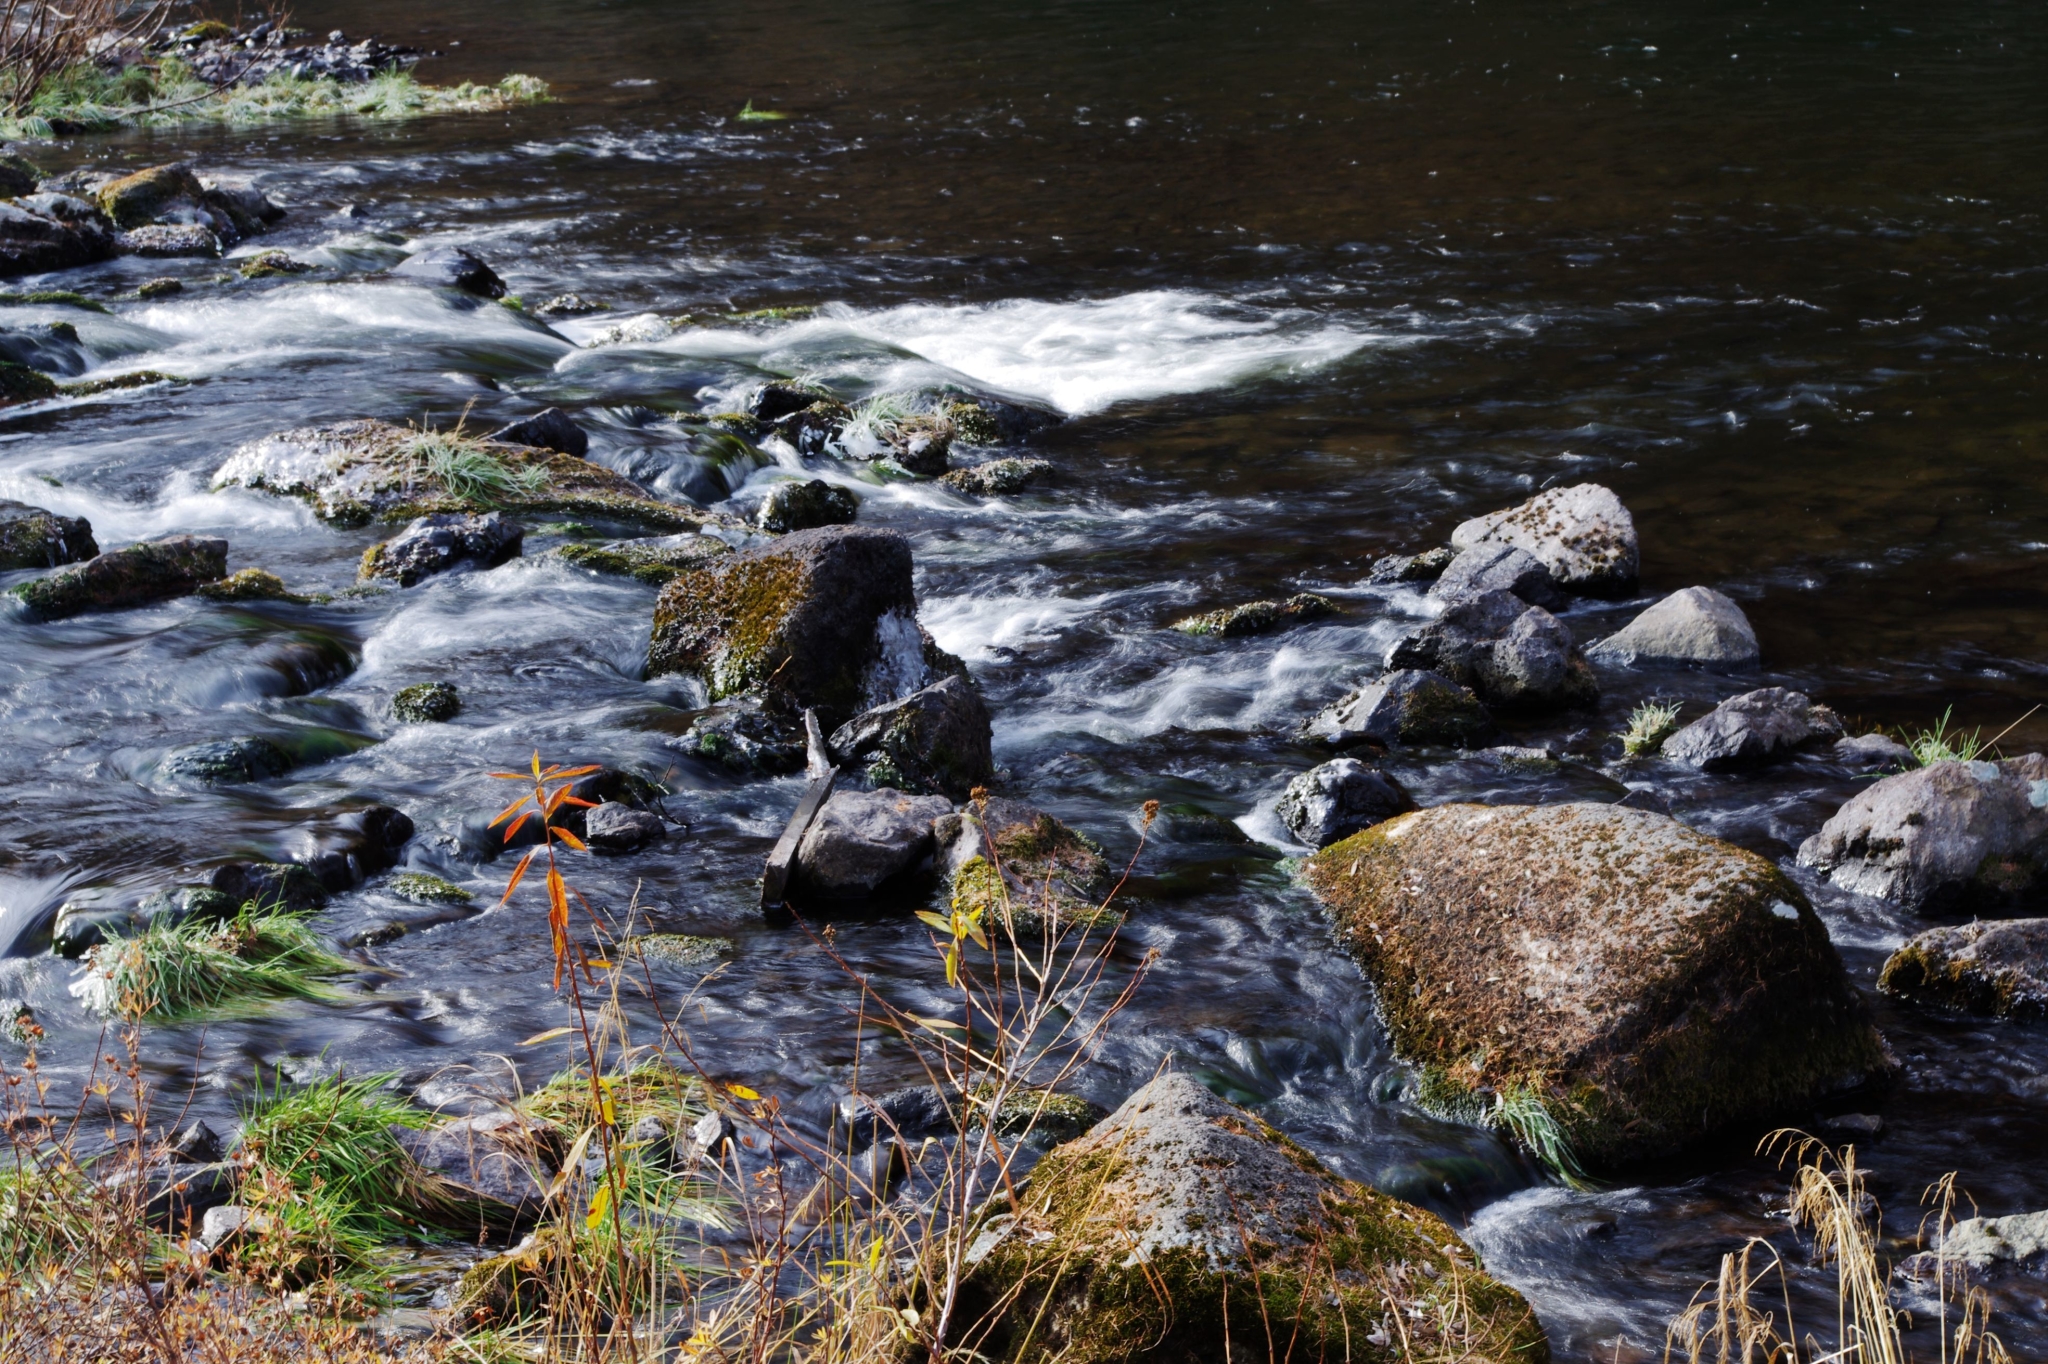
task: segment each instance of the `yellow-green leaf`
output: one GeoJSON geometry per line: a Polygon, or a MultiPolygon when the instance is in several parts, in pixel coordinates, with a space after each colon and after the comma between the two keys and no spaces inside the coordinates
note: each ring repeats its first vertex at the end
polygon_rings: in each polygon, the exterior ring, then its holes
{"type": "Polygon", "coordinates": [[[604,1219],[609,1208],[611,1199],[611,1183],[601,1181],[592,1197],[585,1221],[587,1229],[596,1229],[604,1219]]]}
{"type": "Polygon", "coordinates": [[[916,917],[938,931],[951,935],[954,930],[950,920],[936,913],[928,911],[917,911],[916,917]]]}
{"type": "Polygon", "coordinates": [[[759,1101],[762,1096],[752,1088],[741,1084],[732,1083],[727,1085],[728,1091],[735,1096],[741,1099],[751,1101],[759,1101]]]}
{"type": "Polygon", "coordinates": [[[571,1033],[575,1030],[567,1025],[546,1030],[526,1039],[517,1045],[523,1047],[533,1046],[571,1033]]]}

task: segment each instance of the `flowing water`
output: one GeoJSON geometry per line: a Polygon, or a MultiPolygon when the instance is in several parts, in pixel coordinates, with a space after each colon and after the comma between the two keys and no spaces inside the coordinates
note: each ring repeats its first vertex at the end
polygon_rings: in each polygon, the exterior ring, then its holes
{"type": "MultiPolygon", "coordinates": [[[[1421,600],[1362,586],[1374,557],[1438,543],[1457,521],[1561,482],[1606,482],[1632,507],[1643,538],[1643,599],[1698,582],[1737,596],[1760,632],[1768,681],[1804,688],[1862,724],[2004,726],[2042,697],[2048,658],[2043,325],[2048,252],[2048,10],[2021,6],[1225,2],[667,6],[642,0],[406,6],[366,0],[300,6],[298,23],[443,47],[427,79],[539,74],[560,102],[485,118],[78,140],[49,159],[143,166],[182,156],[259,182],[293,209],[273,244],[331,269],[285,285],[208,284],[219,266],[126,260],[52,281],[105,294],[168,271],[194,282],[184,296],[100,315],[18,308],[7,319],[74,322],[90,369],[155,368],[194,382],[9,413],[0,423],[0,496],[89,517],[102,544],[178,531],[213,534],[302,590],[343,588],[376,532],[327,528],[296,503],[207,487],[234,443],[283,427],[352,418],[483,423],[563,404],[593,433],[592,457],[674,495],[751,506],[766,475],[694,447],[664,412],[720,409],[763,376],[802,374],[858,395],[942,383],[1044,404],[1069,418],[1031,443],[1059,472],[1041,491],[976,504],[921,484],[862,484],[862,520],[912,537],[924,621],[972,669],[991,705],[1005,781],[1127,857],[1146,798],[1172,806],[1141,857],[1117,969],[1159,958],[1082,1087],[1112,1105],[1170,1056],[1357,1176],[1444,1211],[1537,1306],[1562,1360],[1653,1358],[1670,1317],[1745,1235],[1785,1235],[1782,1172],[1741,1147],[1619,1187],[1562,1189],[1495,1137],[1421,1114],[1374,1019],[1371,991],[1287,870],[1274,799],[1317,756],[1291,729],[1366,673],[1421,600]],[[470,244],[528,301],[574,289],[616,312],[555,329],[373,276],[399,241],[470,244]],[[1341,618],[1259,640],[1194,640],[1160,627],[1188,611],[1311,588],[1343,602],[1341,618]],[[592,349],[579,344],[624,317],[818,304],[807,319],[592,349]],[[735,122],[746,100],[787,122],[735,122]]],[[[477,860],[479,818],[509,799],[480,773],[527,758],[606,762],[666,780],[689,834],[576,873],[595,902],[736,942],[692,1022],[706,1065],[821,1115],[860,1065],[869,1086],[907,1078],[903,1054],[852,1035],[857,989],[796,929],[761,922],[756,878],[799,782],[736,780],[680,754],[690,688],[641,676],[653,590],[565,570],[536,533],[522,562],[329,606],[187,602],[0,629],[0,993],[26,993],[49,1032],[49,1073],[75,1083],[100,1034],[41,945],[56,905],[88,891],[134,896],[229,856],[284,855],[319,812],[374,798],[418,822],[409,857],[495,901],[508,864],[477,860]],[[284,779],[199,793],[159,776],[170,748],[241,733],[272,736],[307,761],[284,779]],[[456,682],[467,708],[450,726],[394,726],[388,695],[422,679],[456,682]]],[[[151,1076],[198,1113],[231,1119],[258,1068],[401,1072],[559,1063],[515,1044],[560,1020],[539,915],[512,907],[426,927],[372,950],[345,1003],[280,1005],[258,1021],[152,1031],[151,1076]]],[[[1911,1236],[1922,1186],[1952,1169],[1989,1214],[2048,1208],[2048,1038],[2039,1027],[1937,1020],[1872,998],[1905,1073],[1865,1154],[1894,1232],[1911,1236]]],[[[1702,777],[1652,762],[1618,773],[1665,796],[1688,823],[1782,859],[1859,785],[1854,771],[1811,756],[1754,777],[1702,777]]],[[[1594,765],[1523,774],[1481,757],[1400,754],[1390,765],[1421,801],[1614,798],[1621,785],[1594,765]]],[[[835,928],[846,961],[907,1006],[935,998],[925,930],[887,916],[835,928]]],[[[1526,743],[1613,728],[1652,691],[1704,707],[1743,683],[1610,672],[1600,712],[1524,728],[1526,743]]],[[[1859,983],[1917,923],[1880,905],[1814,892],[1859,983]]],[[[2048,1291],[2024,1278],[1998,1290],[2015,1357],[2048,1355],[2048,1291]]],[[[322,914],[337,938],[406,908],[371,883],[322,914]]],[[[1571,610],[1581,640],[1615,627],[1641,602],[1571,610]]],[[[2008,753],[2048,741],[2040,715],[2006,738],[2008,753]]]]}

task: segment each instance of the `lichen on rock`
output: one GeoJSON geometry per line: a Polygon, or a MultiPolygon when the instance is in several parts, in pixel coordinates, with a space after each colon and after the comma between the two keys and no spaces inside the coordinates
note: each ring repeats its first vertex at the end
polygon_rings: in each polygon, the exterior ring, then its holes
{"type": "Polygon", "coordinates": [[[1300,593],[1284,600],[1262,600],[1175,620],[1171,628],[1190,635],[1232,638],[1262,633],[1322,618],[1334,614],[1337,608],[1328,598],[1312,593],[1300,593]]]}
{"type": "Polygon", "coordinates": [[[1931,929],[1910,939],[1886,961],[1877,982],[1880,991],[1917,1003],[1955,1012],[2032,1021],[2048,1017],[2048,919],[2031,919],[1983,921],[1931,929]]]}
{"type": "Polygon", "coordinates": [[[1045,812],[1020,801],[1000,797],[981,800],[934,823],[939,861],[950,877],[952,909],[977,916],[984,927],[1003,927],[1009,935],[1026,937],[1073,928],[1112,927],[1122,921],[1123,911],[1105,900],[1111,887],[1110,868],[1095,843],[1045,812]]]}

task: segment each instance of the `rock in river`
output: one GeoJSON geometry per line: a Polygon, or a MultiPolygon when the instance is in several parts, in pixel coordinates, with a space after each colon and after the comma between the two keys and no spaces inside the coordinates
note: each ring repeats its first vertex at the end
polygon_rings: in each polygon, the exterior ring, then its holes
{"type": "Polygon", "coordinates": [[[1336,612],[1335,602],[1316,593],[1300,593],[1283,600],[1257,601],[1176,620],[1171,628],[1190,635],[1232,638],[1263,633],[1326,617],[1336,612]]]}
{"type": "Polygon", "coordinates": [[[225,540],[179,535],[122,547],[12,588],[37,620],[56,620],[89,611],[125,609],[192,594],[200,585],[223,577],[228,546],[225,540]]]}
{"type": "Polygon", "coordinates": [[[1742,694],[1721,703],[1707,715],[1683,728],[1663,742],[1662,755],[1705,771],[1731,771],[1760,766],[1786,758],[1804,747],[1842,738],[1844,725],[1833,710],[1787,688],[1771,687],[1742,694]]]}
{"type": "Polygon", "coordinates": [[[1301,774],[1289,783],[1275,810],[1280,820],[1301,842],[1318,849],[1415,808],[1414,802],[1398,781],[1353,758],[1339,758],[1301,774]]]}
{"type": "Polygon", "coordinates": [[[872,784],[964,800],[975,787],[987,785],[994,777],[991,744],[992,729],[988,712],[972,681],[956,673],[901,700],[865,712],[831,734],[830,745],[835,761],[863,767],[872,784]]]}
{"type": "Polygon", "coordinates": [[[762,529],[775,533],[782,533],[853,522],[858,515],[859,501],[849,489],[817,479],[807,481],[789,480],[777,484],[770,489],[759,510],[757,520],[762,529]]]}
{"type": "Polygon", "coordinates": [[[657,814],[621,802],[604,802],[585,812],[585,840],[595,851],[613,853],[630,852],[665,835],[666,825],[657,814]]]}
{"type": "Polygon", "coordinates": [[[293,764],[289,755],[274,742],[260,737],[242,737],[211,742],[177,750],[166,756],[159,769],[164,775],[186,779],[205,785],[222,785],[252,782],[279,776],[290,770],[293,764]]]}
{"type": "Polygon", "coordinates": [[[1753,1130],[1826,1094],[1889,1073],[1890,1058],[1819,919],[1793,882],[1769,861],[1653,813],[1601,804],[1486,807],[1459,803],[1401,816],[1325,849],[1308,862],[1305,875],[1373,980],[1392,1042],[1405,1057],[1425,1067],[1426,1085],[1453,1112],[1512,1095],[1539,1102],[1587,1167],[1609,1168],[1676,1153],[1730,1129],[1753,1130]]]}
{"type": "Polygon", "coordinates": [[[45,273],[107,259],[117,253],[114,228],[93,204],[62,194],[46,193],[0,202],[0,276],[45,273]]]}
{"type": "Polygon", "coordinates": [[[1112,924],[1121,921],[1122,911],[1104,901],[1113,884],[1107,863],[1094,843],[1052,816],[1024,802],[1006,798],[993,798],[937,820],[934,829],[940,863],[950,879],[954,910],[979,914],[983,926],[993,931],[999,924],[1020,935],[1112,924]]]}
{"type": "Polygon", "coordinates": [[[1959,1012],[2027,1020],[2048,1018],[2048,918],[1984,921],[1931,929],[1908,941],[1887,960],[1880,975],[1878,989],[1909,1000],[1959,1012]]]}
{"type": "Polygon", "coordinates": [[[973,1227],[958,1310],[963,1342],[993,1364],[1117,1364],[1137,1357],[1169,1364],[1225,1364],[1233,1360],[1393,1360],[1395,1342],[1405,1340],[1414,1358],[1457,1358],[1472,1364],[1539,1364],[1550,1357],[1541,1328],[1519,1293],[1487,1275],[1457,1234],[1435,1215],[1338,1176],[1259,1118],[1224,1102],[1185,1074],[1169,1073],[1145,1085],[1087,1134],[1054,1149],[1034,1168],[1019,1196],[973,1227]]]}
{"type": "Polygon", "coordinates": [[[1798,863],[1821,874],[1838,887],[1929,913],[1999,912],[2030,903],[2040,895],[2048,872],[2048,756],[2029,754],[2001,761],[1944,761],[1883,778],[1851,798],[1799,849],[1798,863]]]}
{"type": "Polygon", "coordinates": [[[1623,597],[1634,591],[1639,569],[1639,543],[1631,514],[1612,491],[1595,483],[1548,490],[1515,507],[1465,521],[1452,532],[1451,546],[1461,551],[1492,543],[1526,549],[1546,566],[1559,586],[1572,593],[1600,597],[1623,597]]]}
{"type": "Polygon", "coordinates": [[[910,544],[897,532],[846,526],[805,530],[681,574],[664,588],[656,606],[648,662],[649,676],[678,672],[701,676],[714,700],[754,691],[786,701],[793,712],[814,705],[844,716],[904,697],[963,665],[937,648],[916,622],[910,544]]]}
{"type": "Polygon", "coordinates": [[[1441,744],[1469,747],[1481,746],[1496,732],[1490,714],[1472,691],[1435,672],[1417,669],[1395,670],[1353,692],[1332,705],[1308,724],[1309,733],[1339,748],[1364,744],[1441,744]]]}
{"type": "Polygon", "coordinates": [[[393,694],[392,704],[393,718],[408,724],[443,723],[453,719],[460,712],[462,704],[458,690],[452,683],[430,682],[410,685],[393,694]]]}
{"type": "Polygon", "coordinates": [[[1735,670],[1755,665],[1761,657],[1757,638],[1745,614],[1733,600],[1710,588],[1695,586],[1673,593],[1640,613],[1627,626],[1588,649],[1588,656],[1599,662],[1623,666],[1641,663],[1685,663],[1717,670],[1735,670]]]}
{"type": "Polygon", "coordinates": [[[489,299],[503,298],[507,290],[503,280],[479,257],[465,248],[447,245],[429,246],[410,256],[391,269],[391,275],[434,287],[447,288],[489,299]]]}
{"type": "Polygon", "coordinates": [[[1528,604],[1548,608],[1560,606],[1565,598],[1547,566],[1524,549],[1501,543],[1482,543],[1459,553],[1430,587],[1429,596],[1453,601],[1504,589],[1528,604]]]}
{"type": "Polygon", "coordinates": [[[508,1111],[458,1119],[430,1132],[394,1124],[388,1131],[420,1175],[426,1205],[442,1213],[460,1209],[483,1225],[501,1226],[527,1223],[541,1214],[555,1154],[550,1130],[508,1111]]]}
{"type": "Polygon", "coordinates": [[[1497,589],[1455,602],[1435,620],[1397,642],[1386,656],[1389,670],[1420,669],[1433,671],[1472,689],[1489,706],[1502,711],[1537,712],[1595,704],[1599,686],[1590,666],[1576,647],[1570,629],[1549,612],[1508,591],[1497,589]]]}
{"type": "Polygon", "coordinates": [[[53,568],[94,557],[99,551],[86,518],[61,516],[42,509],[17,502],[0,500],[0,569],[53,568]]]}
{"type": "Polygon", "coordinates": [[[450,513],[432,514],[415,519],[399,535],[370,547],[361,558],[360,577],[363,581],[384,579],[409,587],[428,577],[466,564],[488,569],[520,555],[525,528],[495,512],[478,516],[450,513]]]}
{"type": "Polygon", "coordinates": [[[553,552],[561,561],[592,572],[629,578],[653,586],[662,586],[685,571],[732,552],[730,546],[708,534],[684,533],[679,535],[616,541],[601,545],[567,544],[553,552]]]}
{"type": "Polygon", "coordinates": [[[548,407],[541,412],[506,426],[491,434],[488,439],[498,443],[550,450],[578,458],[587,457],[589,436],[558,407],[548,407]]]}
{"type": "Polygon", "coordinates": [[[867,896],[892,880],[916,870],[934,851],[932,821],[952,813],[951,803],[941,797],[913,795],[885,787],[871,792],[835,791],[825,803],[798,846],[793,881],[801,893],[815,899],[853,899],[867,896]]]}

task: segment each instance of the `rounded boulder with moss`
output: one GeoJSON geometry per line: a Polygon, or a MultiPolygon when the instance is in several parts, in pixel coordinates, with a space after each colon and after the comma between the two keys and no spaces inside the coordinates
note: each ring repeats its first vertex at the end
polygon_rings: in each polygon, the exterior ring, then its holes
{"type": "Polygon", "coordinates": [[[1139,1356],[1169,1364],[1209,1364],[1280,1357],[1280,1341],[1292,1358],[1391,1362],[1406,1358],[1455,1358],[1475,1364],[1543,1364],[1548,1344],[1528,1304],[1515,1290],[1486,1275],[1476,1256],[1441,1218],[1328,1172],[1312,1155],[1257,1118],[1219,1099],[1191,1077],[1169,1073],[1144,1086],[1084,1136],[1056,1148],[1034,1169],[1012,1211],[985,1219],[973,1229],[951,1344],[999,1364],[1115,1364],[1139,1356]]]}
{"type": "Polygon", "coordinates": [[[1541,1118],[1514,1124],[1526,1139],[1540,1126],[1553,1153],[1601,1169],[1673,1155],[1732,1130],[1757,1130],[1830,1094],[1888,1076],[1894,1066],[1824,927],[1800,891],[1772,862],[1651,812],[1598,804],[1493,807],[1459,804],[1419,811],[1381,824],[1323,850],[1306,864],[1304,875],[1376,985],[1382,1015],[1397,1051],[1425,1069],[1425,1089],[1439,1106],[1453,1111],[1541,1107],[1541,1118]]]}
{"type": "Polygon", "coordinates": [[[934,823],[939,862],[950,877],[952,909],[977,916],[984,928],[1018,934],[1112,926],[1121,921],[1121,911],[1104,901],[1112,884],[1109,865],[1094,842],[1045,812],[1022,801],[990,797],[934,823]]]}

